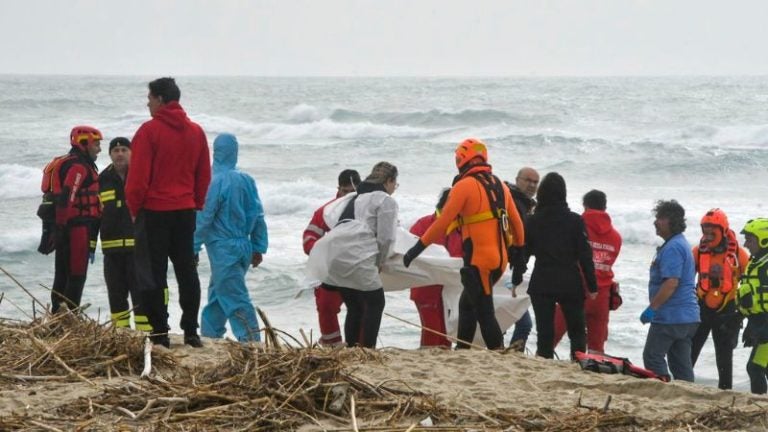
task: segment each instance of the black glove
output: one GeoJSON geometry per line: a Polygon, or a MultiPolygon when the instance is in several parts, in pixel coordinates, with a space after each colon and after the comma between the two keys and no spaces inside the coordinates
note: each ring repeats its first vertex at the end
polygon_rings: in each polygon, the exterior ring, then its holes
{"type": "Polygon", "coordinates": [[[515,287],[521,284],[523,280],[523,273],[524,275],[526,269],[519,266],[515,266],[514,268],[513,266],[511,281],[513,287],[515,287]]]}
{"type": "Polygon", "coordinates": [[[525,246],[513,246],[508,249],[509,264],[512,271],[512,275],[511,282],[514,287],[521,284],[523,280],[523,274],[527,271],[527,267],[525,257],[525,246]]]}
{"type": "Polygon", "coordinates": [[[408,268],[413,260],[423,252],[426,247],[419,239],[415,245],[410,248],[406,253],[403,258],[404,267],[408,268]]]}

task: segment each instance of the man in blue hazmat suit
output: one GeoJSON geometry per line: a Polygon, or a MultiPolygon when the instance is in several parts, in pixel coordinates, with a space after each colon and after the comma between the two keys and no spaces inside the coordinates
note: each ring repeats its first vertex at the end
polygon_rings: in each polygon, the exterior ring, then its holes
{"type": "Polygon", "coordinates": [[[263,210],[254,179],[249,175],[236,169],[238,145],[235,135],[225,133],[218,136],[214,142],[213,177],[208,190],[203,210],[198,212],[195,236],[195,253],[199,252],[201,244],[205,244],[211,267],[211,275],[208,293],[208,302],[202,311],[201,332],[205,337],[221,338],[225,332],[225,324],[228,320],[234,336],[241,342],[260,341],[259,324],[245,284],[245,276],[249,265],[255,268],[262,262],[262,254],[266,253],[268,242],[267,230],[263,210]]]}

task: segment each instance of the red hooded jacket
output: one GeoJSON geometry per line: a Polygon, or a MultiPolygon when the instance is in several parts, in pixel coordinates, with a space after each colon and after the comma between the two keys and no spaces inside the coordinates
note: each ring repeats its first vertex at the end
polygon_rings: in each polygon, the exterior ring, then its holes
{"type": "Polygon", "coordinates": [[[593,259],[598,288],[604,288],[609,287],[613,282],[614,272],[613,274],[612,267],[621,249],[622,239],[619,233],[613,228],[610,216],[604,211],[591,209],[587,209],[582,215],[587,230],[588,240],[593,252],[593,259]]]}
{"type": "MultiPolygon", "coordinates": [[[[438,239],[435,243],[443,246],[448,250],[450,257],[462,257],[463,255],[462,239],[460,230],[455,230],[446,236],[438,239]]],[[[432,212],[432,214],[424,216],[416,221],[409,231],[413,234],[419,236],[423,235],[437,218],[436,214],[432,212]]]]}
{"type": "Polygon", "coordinates": [[[156,111],[152,119],[144,123],[137,131],[132,141],[131,148],[130,174],[127,178],[125,189],[126,202],[134,218],[140,209],[159,211],[166,211],[190,209],[202,209],[211,177],[210,155],[206,137],[201,127],[189,119],[180,104],[174,101],[167,104],[156,111]]]}

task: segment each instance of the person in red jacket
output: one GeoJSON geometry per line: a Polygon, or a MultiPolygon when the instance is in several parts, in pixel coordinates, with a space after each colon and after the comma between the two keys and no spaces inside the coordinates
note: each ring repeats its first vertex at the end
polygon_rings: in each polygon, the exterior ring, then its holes
{"type": "MultiPolygon", "coordinates": [[[[343,300],[339,292],[320,284],[314,290],[321,335],[319,341],[320,345],[329,346],[342,346],[342,338],[337,317],[343,300]]],[[[338,175],[338,184],[336,197],[316,210],[312,218],[303,233],[303,247],[305,254],[309,255],[316,242],[331,229],[324,221],[323,213],[326,206],[337,199],[355,191],[361,180],[359,173],[355,170],[345,169],[338,175]]]]}
{"type": "MultiPolygon", "coordinates": [[[[432,330],[445,334],[446,328],[442,295],[443,285],[430,285],[428,286],[415,287],[410,290],[410,298],[415,304],[419,314],[422,327],[420,348],[440,347],[451,348],[451,342],[445,336],[428,331],[432,330]]],[[[410,229],[411,233],[421,237],[439,216],[450,192],[451,188],[444,188],[440,195],[436,207],[436,211],[417,220],[410,229]]],[[[463,257],[461,232],[457,229],[436,242],[436,244],[443,245],[452,257],[463,257]]]]}
{"type": "Polygon", "coordinates": [[[196,217],[195,211],[203,208],[211,176],[209,148],[203,128],[189,119],[179,102],[180,91],[173,78],[159,78],[149,83],[148,106],[152,119],[144,123],[136,132],[132,140],[131,173],[126,182],[126,203],[135,222],[135,253],[137,273],[137,286],[147,310],[149,321],[153,329],[151,339],[155,343],[170,347],[167,305],[167,281],[168,259],[172,261],[179,288],[179,299],[182,311],[181,327],[184,331],[184,343],[196,347],[203,346],[197,333],[201,291],[193,245],[196,217]]]}
{"type": "MultiPolygon", "coordinates": [[[[584,305],[587,331],[587,347],[590,353],[603,354],[605,343],[608,337],[608,328],[610,305],[610,296],[612,285],[616,284],[612,267],[620,251],[622,243],[622,238],[612,225],[610,217],[606,211],[607,201],[605,193],[598,190],[592,190],[584,195],[583,200],[584,211],[582,215],[587,231],[589,243],[591,247],[598,288],[598,296],[593,299],[587,298],[584,305]]],[[[555,346],[566,332],[566,327],[561,309],[557,309],[555,317],[555,346]]]]}
{"type": "Polygon", "coordinates": [[[89,260],[93,263],[96,244],[96,235],[101,216],[101,208],[98,196],[99,187],[98,172],[94,163],[101,149],[100,144],[103,137],[100,131],[90,126],[77,126],[72,129],[70,136],[71,151],[60,163],[58,170],[53,171],[50,177],[44,176],[42,190],[54,190],[55,226],[55,273],[51,296],[51,313],[57,313],[63,307],[73,309],[79,306],[86,278],[89,260]],[[60,184],[60,189],[51,186],[52,181],[60,184]]]}

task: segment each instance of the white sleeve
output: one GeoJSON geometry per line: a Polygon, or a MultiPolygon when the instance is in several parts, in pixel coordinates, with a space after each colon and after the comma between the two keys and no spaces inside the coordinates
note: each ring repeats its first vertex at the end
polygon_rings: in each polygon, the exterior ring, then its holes
{"type": "Polygon", "coordinates": [[[376,238],[379,249],[379,254],[377,260],[377,264],[380,268],[391,253],[396,237],[398,210],[398,206],[395,200],[388,195],[382,202],[377,211],[376,238]]]}

